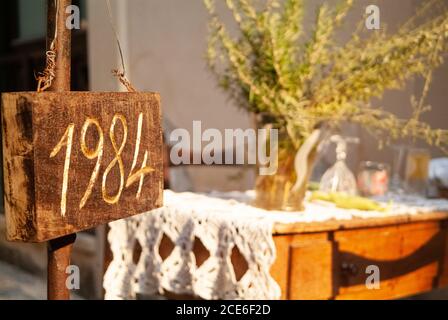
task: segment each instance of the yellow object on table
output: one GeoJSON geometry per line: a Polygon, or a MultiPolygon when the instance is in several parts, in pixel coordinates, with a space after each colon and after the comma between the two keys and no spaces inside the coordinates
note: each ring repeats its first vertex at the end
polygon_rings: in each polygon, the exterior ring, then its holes
{"type": "Polygon", "coordinates": [[[319,191],[316,191],[311,194],[310,201],[318,200],[322,201],[331,202],[335,204],[338,208],[347,209],[354,209],[370,211],[375,211],[384,212],[388,208],[375,201],[364,197],[347,195],[348,194],[332,192],[333,193],[327,193],[319,191]]]}

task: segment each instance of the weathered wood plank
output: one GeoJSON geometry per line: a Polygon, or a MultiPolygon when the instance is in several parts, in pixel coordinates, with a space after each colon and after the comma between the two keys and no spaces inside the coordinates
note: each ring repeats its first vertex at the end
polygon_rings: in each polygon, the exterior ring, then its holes
{"type": "Polygon", "coordinates": [[[151,210],[162,205],[163,179],[163,159],[160,100],[158,93],[79,93],[74,92],[58,93],[10,93],[2,95],[3,148],[5,191],[5,207],[9,240],[40,242],[83,230],[112,221],[151,210]]]}

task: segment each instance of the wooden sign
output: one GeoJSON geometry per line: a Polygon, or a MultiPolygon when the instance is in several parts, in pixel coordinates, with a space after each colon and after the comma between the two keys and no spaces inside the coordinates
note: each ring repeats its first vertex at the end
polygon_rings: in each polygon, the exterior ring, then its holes
{"type": "Polygon", "coordinates": [[[158,93],[119,93],[67,92],[61,93],[45,92],[41,93],[2,93],[2,120],[5,209],[7,225],[7,239],[13,241],[42,242],[154,209],[162,205],[163,179],[163,160],[160,100],[158,93]]]}

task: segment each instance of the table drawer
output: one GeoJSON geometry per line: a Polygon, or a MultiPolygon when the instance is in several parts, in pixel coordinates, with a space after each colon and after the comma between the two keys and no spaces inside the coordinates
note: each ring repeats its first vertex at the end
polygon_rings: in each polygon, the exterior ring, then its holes
{"type": "Polygon", "coordinates": [[[340,267],[338,297],[343,298],[395,298],[430,290],[436,285],[435,281],[442,267],[446,240],[446,230],[441,228],[439,222],[431,222],[370,229],[335,232],[334,239],[338,246],[337,258],[340,267]],[[368,271],[369,265],[379,271],[380,289],[368,289],[366,283],[370,275],[368,271]]]}
{"type": "Polygon", "coordinates": [[[287,297],[293,299],[383,299],[397,298],[428,291],[448,282],[447,263],[447,235],[446,228],[441,226],[441,222],[423,222],[425,223],[405,224],[386,227],[329,232],[315,241],[304,241],[298,236],[290,243],[288,292],[287,297]],[[379,271],[380,287],[376,289],[367,287],[366,281],[372,278],[368,266],[379,271]]]}

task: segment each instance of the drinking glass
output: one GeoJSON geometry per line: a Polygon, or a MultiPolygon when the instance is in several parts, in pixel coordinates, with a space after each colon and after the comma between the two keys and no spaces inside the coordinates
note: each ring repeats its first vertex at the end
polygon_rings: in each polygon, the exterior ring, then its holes
{"type": "Polygon", "coordinates": [[[360,164],[358,175],[358,189],[363,196],[380,196],[384,195],[388,192],[389,178],[390,167],[388,164],[369,161],[365,161],[360,164]]]}
{"type": "Polygon", "coordinates": [[[393,155],[393,164],[392,177],[390,183],[389,191],[393,193],[400,194],[405,193],[404,178],[405,173],[406,159],[408,148],[403,145],[392,145],[393,155]]]}
{"type": "Polygon", "coordinates": [[[410,148],[407,153],[406,159],[405,174],[405,188],[407,193],[416,194],[423,196],[427,195],[426,194],[429,171],[429,163],[431,158],[430,153],[427,149],[419,148],[410,148]]]}

